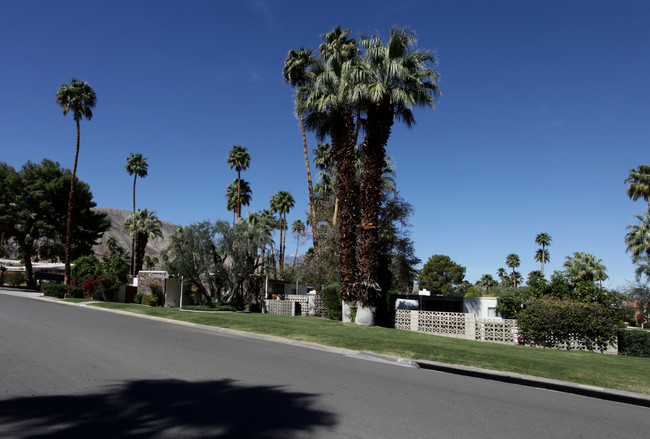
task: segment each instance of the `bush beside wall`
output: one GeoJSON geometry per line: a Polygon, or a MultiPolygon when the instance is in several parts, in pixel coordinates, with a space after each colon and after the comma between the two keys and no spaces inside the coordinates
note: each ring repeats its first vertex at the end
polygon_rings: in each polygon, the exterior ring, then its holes
{"type": "Polygon", "coordinates": [[[618,351],[619,355],[623,355],[643,357],[650,357],[650,332],[641,330],[628,330],[622,329],[618,331],[618,351]]]}

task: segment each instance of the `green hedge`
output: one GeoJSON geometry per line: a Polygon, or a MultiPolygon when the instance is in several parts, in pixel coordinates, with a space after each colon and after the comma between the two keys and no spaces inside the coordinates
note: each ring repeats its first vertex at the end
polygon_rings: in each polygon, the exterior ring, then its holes
{"type": "Polygon", "coordinates": [[[650,332],[641,330],[628,330],[622,329],[618,331],[618,354],[622,355],[642,357],[650,357],[650,332]]]}
{"type": "Polygon", "coordinates": [[[229,311],[236,312],[237,308],[232,305],[222,304],[224,305],[216,304],[211,307],[207,305],[199,305],[183,306],[182,310],[203,311],[229,311]]]}
{"type": "Polygon", "coordinates": [[[77,286],[61,284],[41,284],[41,292],[46,296],[54,297],[59,298],[65,298],[67,294],[67,298],[83,298],[83,289],[77,286]]]}
{"type": "Polygon", "coordinates": [[[342,320],[342,300],[340,294],[340,284],[334,283],[327,286],[322,290],[321,297],[327,310],[328,318],[332,320],[342,320]]]}
{"type": "Polygon", "coordinates": [[[569,343],[574,340],[579,340],[583,342],[588,350],[597,350],[603,351],[614,342],[619,321],[617,311],[610,307],[597,303],[586,303],[546,298],[540,298],[519,313],[518,320],[519,332],[524,344],[533,344],[553,348],[559,344],[567,343],[567,349],[571,349],[569,343]]]}

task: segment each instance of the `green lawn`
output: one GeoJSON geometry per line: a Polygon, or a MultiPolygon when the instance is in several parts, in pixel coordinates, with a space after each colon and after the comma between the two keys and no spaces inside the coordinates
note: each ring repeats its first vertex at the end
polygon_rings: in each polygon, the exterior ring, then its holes
{"type": "Polygon", "coordinates": [[[93,303],[92,306],[115,309],[199,324],[283,337],[290,339],[312,342],[324,345],[389,355],[418,360],[426,360],[477,367],[486,369],[512,372],[596,386],[650,394],[650,358],[640,358],[576,351],[541,349],[451,338],[380,327],[358,327],[354,325],[341,325],[337,322],[313,317],[289,317],[252,313],[202,313],[181,311],[175,308],[155,308],[139,305],[115,303],[93,303]]]}

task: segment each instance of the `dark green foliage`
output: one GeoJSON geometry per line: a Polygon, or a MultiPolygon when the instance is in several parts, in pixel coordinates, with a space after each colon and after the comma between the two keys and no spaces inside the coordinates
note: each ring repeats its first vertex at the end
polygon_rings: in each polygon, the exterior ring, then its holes
{"type": "Polygon", "coordinates": [[[13,272],[7,272],[3,273],[3,283],[4,283],[11,286],[19,286],[25,282],[25,277],[23,273],[21,272],[15,272],[11,271],[13,272]]]}
{"type": "Polygon", "coordinates": [[[418,284],[421,289],[428,289],[434,295],[452,296],[458,293],[458,289],[462,286],[465,274],[466,268],[454,262],[447,255],[432,255],[429,259],[420,272],[418,279],[418,284]]]}
{"type": "Polygon", "coordinates": [[[340,284],[334,283],[323,288],[321,297],[324,303],[327,310],[327,314],[329,319],[334,320],[342,320],[342,300],[340,294],[340,284]]]}
{"type": "MultiPolygon", "coordinates": [[[[11,238],[16,245],[18,256],[25,261],[27,286],[34,288],[35,284],[31,263],[31,259],[39,258],[45,260],[61,260],[65,257],[66,217],[60,213],[67,211],[71,176],[70,170],[62,168],[58,163],[45,159],[39,164],[28,162],[17,172],[5,163],[0,163],[0,233],[6,238],[11,238]]],[[[92,253],[92,247],[111,225],[105,214],[91,210],[96,205],[92,200],[92,195],[87,184],[77,179],[74,185],[75,198],[71,236],[72,240],[71,255],[75,258],[92,253]]]]}
{"type": "Polygon", "coordinates": [[[84,256],[75,260],[71,269],[71,276],[75,285],[82,286],[85,290],[87,295],[95,300],[115,301],[120,286],[126,282],[129,270],[128,263],[122,258],[118,256],[109,257],[105,255],[101,260],[93,255],[84,256]]]}
{"type": "Polygon", "coordinates": [[[143,299],[145,295],[141,293],[137,293],[134,297],[134,299],[133,299],[135,304],[141,304],[143,303],[143,299]]]}
{"type": "Polygon", "coordinates": [[[496,311],[500,316],[506,319],[516,319],[519,317],[519,313],[526,308],[533,298],[525,290],[519,289],[515,289],[511,287],[507,287],[506,292],[499,296],[496,311]]]}
{"type": "Polygon", "coordinates": [[[650,357],[650,332],[639,330],[631,330],[619,329],[618,334],[618,355],[624,355],[642,357],[650,357]]]}
{"type": "Polygon", "coordinates": [[[151,306],[162,306],[164,301],[164,294],[162,288],[159,284],[151,282],[148,286],[150,290],[150,294],[145,294],[142,301],[143,304],[151,306]]]}
{"type": "MultiPolygon", "coordinates": [[[[214,304],[214,306],[202,305],[183,306],[183,310],[196,311],[225,311],[236,312],[237,308],[231,305],[226,305],[214,304]]],[[[249,312],[258,312],[252,310],[249,312]]]]}
{"type": "Polygon", "coordinates": [[[571,349],[570,345],[574,340],[583,341],[587,349],[604,351],[615,339],[615,331],[620,322],[619,316],[616,310],[609,306],[597,303],[587,303],[549,298],[539,298],[518,314],[518,323],[520,336],[524,344],[533,344],[545,347],[555,347],[559,344],[566,343],[567,349],[571,349]]]}
{"type": "Polygon", "coordinates": [[[60,298],[83,298],[83,288],[77,286],[61,284],[54,284],[48,283],[41,285],[41,290],[45,296],[60,298]]]}
{"type": "Polygon", "coordinates": [[[88,255],[74,260],[71,270],[71,277],[77,281],[85,279],[97,279],[103,272],[100,261],[95,255],[88,255]]]}

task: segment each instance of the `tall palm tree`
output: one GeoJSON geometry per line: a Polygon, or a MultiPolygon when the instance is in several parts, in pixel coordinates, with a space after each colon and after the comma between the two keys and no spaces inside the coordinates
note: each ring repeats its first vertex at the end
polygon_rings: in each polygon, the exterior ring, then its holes
{"type": "Polygon", "coordinates": [[[66,243],[65,260],[65,283],[70,283],[70,259],[72,218],[74,199],[74,182],[76,178],[76,173],[78,161],[80,141],[80,123],[81,119],[91,120],[93,115],[92,110],[96,104],[96,95],[94,91],[88,83],[72,77],[70,84],[62,84],[56,94],[56,104],[60,106],[63,110],[63,115],[66,116],[68,112],[72,112],[76,125],[76,146],[73,170],[71,177],[67,217],[66,243]]]}
{"type": "Polygon", "coordinates": [[[550,246],[552,239],[550,235],[546,233],[539,233],[535,239],[535,243],[542,247],[536,252],[535,259],[537,262],[541,262],[541,271],[543,277],[544,275],[544,269],[545,263],[550,261],[550,254],[546,249],[546,247],[550,246]]]}
{"type": "Polygon", "coordinates": [[[339,268],[342,300],[349,303],[355,298],[356,268],[356,230],[357,224],[356,205],[358,201],[358,189],[354,171],[356,138],[355,111],[351,106],[349,97],[351,92],[347,74],[352,64],[358,61],[358,47],[355,40],[348,38],[351,31],[338,26],[322,36],[324,41],[319,47],[320,60],[308,70],[309,81],[307,85],[298,87],[296,103],[296,114],[304,114],[306,128],[314,131],[320,142],[329,134],[337,176],[337,196],[340,221],[339,226],[339,268]]]}
{"type": "Polygon", "coordinates": [[[567,256],[564,265],[566,273],[575,281],[582,280],[592,282],[598,281],[602,289],[602,281],[608,278],[608,276],[605,272],[606,268],[601,260],[590,254],[581,252],[574,252],[572,257],[567,256]]]}
{"type": "Polygon", "coordinates": [[[299,219],[292,222],[292,232],[296,238],[296,251],[293,262],[292,267],[294,267],[297,259],[300,242],[301,237],[304,235],[305,229],[305,224],[299,219]]]}
{"type": "MultiPolygon", "coordinates": [[[[513,270],[511,275],[513,282],[515,290],[516,289],[518,285],[518,280],[517,273],[514,269],[520,266],[520,259],[518,255],[513,253],[514,254],[509,254],[506,258],[506,265],[511,268],[513,270]]],[[[521,277],[520,273],[518,277],[521,277]]]]}
{"type": "Polygon", "coordinates": [[[482,276],[476,284],[483,289],[489,294],[490,293],[492,288],[497,285],[497,283],[495,279],[489,274],[483,274],[482,276]]]}
{"type": "MultiPolygon", "coordinates": [[[[137,177],[143,178],[148,175],[148,159],[140,153],[135,154],[130,152],[130,156],[126,158],[126,164],[124,167],[129,176],[134,175],[133,186],[133,215],[136,215],[136,183],[137,177]]],[[[131,264],[131,274],[135,276],[135,252],[137,235],[132,235],[131,264]]]]}
{"type": "MultiPolygon", "coordinates": [[[[291,49],[285,61],[282,73],[284,80],[294,88],[307,86],[309,78],[307,73],[309,68],[317,62],[317,58],[311,53],[314,51],[302,48],[299,50],[291,49]]],[[[305,131],[304,114],[299,112],[304,155],[308,181],[309,198],[314,251],[318,252],[317,226],[314,196],[305,131]]],[[[300,95],[296,93],[296,99],[300,95]]]]}
{"type": "Polygon", "coordinates": [[[125,221],[123,225],[123,230],[131,234],[137,234],[137,241],[135,264],[135,274],[142,270],[146,248],[149,239],[155,239],[162,236],[162,223],[155,213],[145,208],[137,211],[135,215],[130,215],[125,221]]]}
{"type": "Polygon", "coordinates": [[[287,222],[286,217],[290,209],[294,207],[295,201],[290,192],[286,191],[281,191],[272,196],[271,202],[271,209],[279,213],[280,219],[280,238],[279,271],[279,276],[281,280],[283,276],[285,249],[287,222]]]}
{"type": "Polygon", "coordinates": [[[437,84],[440,75],[432,69],[437,61],[434,52],[415,48],[416,42],[414,33],[407,29],[392,28],[388,42],[384,44],[378,36],[362,39],[361,44],[365,49],[364,61],[355,65],[355,74],[360,79],[354,85],[354,91],[351,95],[353,102],[366,110],[365,136],[361,145],[363,160],[363,171],[361,179],[361,222],[359,234],[359,280],[361,285],[359,301],[364,305],[374,305],[379,295],[379,285],[377,281],[378,257],[378,222],[382,190],[382,183],[386,162],[386,147],[395,119],[400,120],[408,127],[412,127],[414,120],[412,108],[417,106],[434,108],[436,99],[440,94],[437,84]]]}
{"type": "Polygon", "coordinates": [[[235,168],[238,174],[237,180],[238,184],[237,208],[236,215],[238,220],[241,216],[241,189],[240,185],[241,179],[241,171],[245,170],[249,167],[250,159],[250,155],[247,150],[247,148],[241,145],[234,145],[229,153],[227,162],[231,169],[235,168]]]}
{"type": "Polygon", "coordinates": [[[233,225],[236,221],[236,214],[241,205],[249,206],[252,197],[252,191],[250,187],[250,183],[245,180],[236,179],[227,186],[226,194],[225,194],[227,201],[227,211],[233,211],[233,225]]]}
{"type": "Polygon", "coordinates": [[[629,184],[626,191],[626,193],[631,199],[635,201],[640,198],[644,199],[648,203],[648,207],[650,211],[650,165],[641,164],[637,169],[630,169],[628,178],[624,181],[629,184]]]}

